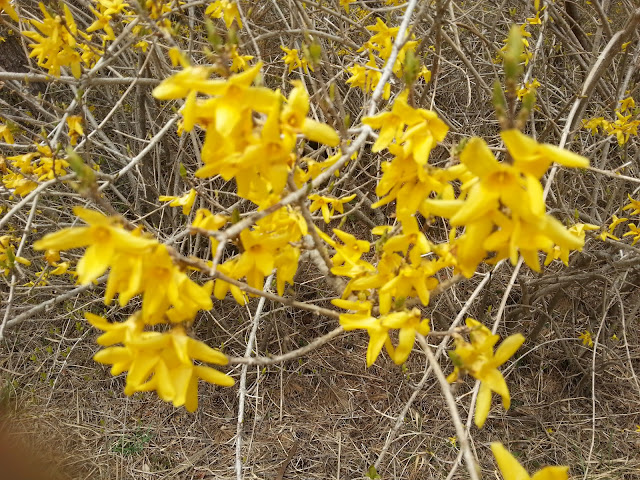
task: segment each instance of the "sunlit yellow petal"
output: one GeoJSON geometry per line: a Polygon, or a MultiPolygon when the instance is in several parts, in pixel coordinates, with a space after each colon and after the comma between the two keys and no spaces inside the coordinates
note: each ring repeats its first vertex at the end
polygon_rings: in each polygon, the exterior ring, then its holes
{"type": "Polygon", "coordinates": [[[491,444],[491,449],[504,479],[505,480],[529,480],[530,478],[527,472],[506,448],[500,442],[495,442],[491,444]]]}

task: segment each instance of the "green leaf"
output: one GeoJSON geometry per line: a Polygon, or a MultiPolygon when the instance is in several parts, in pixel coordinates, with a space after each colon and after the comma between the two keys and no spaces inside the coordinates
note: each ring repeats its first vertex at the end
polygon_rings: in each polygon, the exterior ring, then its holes
{"type": "Polygon", "coordinates": [[[368,469],[366,476],[367,477],[373,480],[376,480],[381,478],[376,469],[375,466],[371,465],[368,469]]]}

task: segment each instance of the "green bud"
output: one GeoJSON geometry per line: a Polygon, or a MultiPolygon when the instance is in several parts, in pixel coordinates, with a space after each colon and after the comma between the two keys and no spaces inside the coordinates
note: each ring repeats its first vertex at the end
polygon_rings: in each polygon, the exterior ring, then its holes
{"type": "Polygon", "coordinates": [[[493,85],[493,102],[497,117],[500,122],[505,118],[506,114],[506,101],[502,87],[501,83],[497,79],[493,85]]]}
{"type": "MultiPolygon", "coordinates": [[[[319,64],[320,60],[321,60],[322,48],[320,44],[314,40],[309,46],[307,51],[304,52],[307,54],[307,58],[310,63],[315,66],[315,65],[319,64]]],[[[305,47],[303,44],[303,50],[305,47]]]]}
{"type": "Polygon", "coordinates": [[[222,39],[218,33],[215,26],[210,19],[206,18],[205,21],[205,26],[207,33],[207,37],[208,41],[212,47],[216,50],[221,46],[223,42],[222,39]]]}
{"type": "Polygon", "coordinates": [[[66,159],[70,166],[77,176],[79,180],[81,188],[86,188],[95,184],[95,172],[88,166],[87,166],[81,156],[74,151],[71,147],[68,147],[66,151],[67,155],[66,159]]]}
{"type": "Polygon", "coordinates": [[[418,77],[420,70],[420,63],[414,52],[410,49],[406,54],[403,66],[403,78],[406,84],[411,85],[415,82],[418,77]]]}
{"type": "Polygon", "coordinates": [[[187,175],[187,171],[184,165],[180,161],[179,168],[179,175],[183,178],[185,178],[187,175]]]}
{"type": "Polygon", "coordinates": [[[523,44],[520,30],[517,26],[513,25],[510,30],[505,51],[503,54],[503,63],[506,80],[516,81],[521,69],[520,59],[523,52],[523,44]]]}

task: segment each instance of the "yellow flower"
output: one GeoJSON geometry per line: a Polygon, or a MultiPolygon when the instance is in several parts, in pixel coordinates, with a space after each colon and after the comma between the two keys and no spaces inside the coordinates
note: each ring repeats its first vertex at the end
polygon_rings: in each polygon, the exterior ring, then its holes
{"type": "Polygon", "coordinates": [[[116,221],[105,216],[98,212],[79,207],[74,207],[74,214],[90,225],[83,227],[69,227],[47,235],[33,244],[33,248],[37,250],[64,250],[88,246],[83,256],[77,264],[78,279],[81,284],[88,284],[104,273],[110,265],[118,252],[124,252],[132,254],[138,254],[156,244],[156,241],[138,237],[118,226],[116,221]]]}
{"type": "Polygon", "coordinates": [[[355,194],[338,199],[334,197],[322,196],[317,194],[313,194],[308,197],[312,202],[309,208],[312,213],[321,208],[323,218],[325,223],[329,223],[336,209],[339,213],[344,213],[344,204],[352,200],[357,196],[355,194]]]}
{"type": "Polygon", "coordinates": [[[170,201],[169,205],[173,207],[182,206],[182,211],[184,215],[189,215],[195,201],[196,197],[196,191],[192,188],[188,193],[182,196],[160,196],[158,200],[163,202],[170,201]]]}
{"type": "Polygon", "coordinates": [[[238,51],[237,45],[232,45],[230,52],[230,57],[232,61],[231,67],[229,67],[232,72],[238,72],[246,70],[248,67],[248,61],[254,58],[253,56],[249,55],[240,55],[238,51]]]}
{"type": "Polygon", "coordinates": [[[630,203],[621,209],[624,210],[633,210],[628,214],[632,215],[635,215],[640,214],[640,200],[635,200],[630,196],[632,195],[628,194],[628,198],[630,203]]]}
{"type": "Polygon", "coordinates": [[[283,58],[284,63],[289,66],[289,73],[291,73],[294,69],[301,68],[307,73],[309,73],[309,68],[313,71],[313,66],[309,64],[307,60],[299,57],[299,53],[297,49],[290,49],[283,46],[279,47],[285,52],[285,56],[283,58]]]}
{"type": "Polygon", "coordinates": [[[622,217],[624,218],[619,218],[615,215],[613,215],[612,220],[608,228],[609,231],[612,235],[615,229],[618,225],[627,221],[628,221],[628,218],[622,217]]]}
{"type": "Polygon", "coordinates": [[[208,366],[194,365],[193,360],[220,365],[227,365],[228,361],[225,355],[186,335],[183,327],[174,327],[171,331],[164,333],[143,331],[144,325],[138,312],[122,323],[111,323],[96,315],[86,313],[85,316],[92,325],[106,332],[98,338],[98,344],[109,347],[95,354],[94,359],[100,363],[112,365],[111,372],[114,376],[127,371],[125,394],[130,395],[136,392],[156,390],[163,401],[171,401],[175,407],[184,406],[190,412],[196,411],[198,402],[197,393],[199,379],[222,386],[231,386],[235,384],[232,378],[208,366]],[[121,342],[124,346],[113,346],[121,342]]]}
{"type": "Polygon", "coordinates": [[[503,341],[494,354],[493,349],[500,337],[492,334],[490,330],[476,320],[470,318],[466,320],[467,327],[471,329],[470,334],[471,344],[459,338],[456,339],[456,349],[449,354],[455,366],[454,372],[448,376],[449,383],[457,380],[460,370],[466,371],[482,383],[476,401],[475,425],[480,429],[484,425],[490,409],[492,392],[498,393],[502,398],[503,407],[508,410],[510,406],[510,395],[504,378],[497,368],[503,364],[515,353],[525,340],[521,334],[515,334],[508,337],[503,341]]]}
{"type": "Polygon", "coordinates": [[[4,141],[6,143],[10,144],[14,144],[15,142],[11,131],[7,125],[1,124],[0,125],[0,136],[4,141]]]}
{"type": "Polygon", "coordinates": [[[67,123],[69,131],[70,145],[76,145],[78,137],[84,135],[82,124],[82,117],[78,116],[69,116],[67,119],[67,123]]]}
{"type": "Polygon", "coordinates": [[[68,273],[68,269],[70,265],[69,262],[62,262],[58,264],[56,264],[54,269],[52,269],[50,273],[54,275],[62,275],[66,273],[68,273]]]}
{"type": "Polygon", "coordinates": [[[238,3],[227,0],[216,0],[207,7],[205,14],[210,16],[213,18],[219,18],[223,17],[226,27],[229,29],[235,20],[239,28],[243,28],[243,26],[237,4],[238,3]]]}
{"type": "Polygon", "coordinates": [[[592,339],[592,336],[590,331],[586,330],[584,332],[580,334],[578,338],[582,340],[584,346],[593,347],[594,343],[592,339]]]}
{"type": "Polygon", "coordinates": [[[537,472],[531,477],[528,473],[510,452],[499,442],[493,442],[491,446],[492,451],[504,480],[568,480],[568,466],[547,466],[537,472]]]}
{"type": "Polygon", "coordinates": [[[372,152],[376,153],[387,147],[394,139],[399,139],[402,135],[405,126],[408,122],[410,117],[415,117],[414,110],[407,104],[408,93],[407,89],[397,96],[393,104],[391,112],[383,112],[371,117],[365,117],[361,122],[375,129],[381,129],[378,138],[372,148],[372,152]]]}
{"type": "Polygon", "coordinates": [[[589,129],[591,134],[594,135],[598,132],[598,128],[601,127],[606,131],[608,126],[608,122],[602,117],[594,118],[588,120],[583,120],[582,124],[584,128],[589,129]]]}
{"type": "Polygon", "coordinates": [[[81,48],[76,39],[82,38],[86,39],[91,38],[86,34],[78,30],[77,25],[67,5],[63,3],[64,20],[60,15],[52,16],[43,4],[39,2],[39,7],[45,17],[42,21],[31,20],[31,24],[41,32],[25,31],[21,33],[35,42],[27,45],[32,49],[30,57],[38,57],[38,65],[47,68],[50,74],[54,76],[60,76],[60,69],[64,66],[70,66],[74,77],[79,78],[81,74],[81,63],[87,63],[80,54],[81,48]]]}
{"type": "Polygon", "coordinates": [[[633,98],[634,97],[628,97],[620,101],[620,104],[619,111],[623,113],[628,109],[634,109],[635,107],[635,102],[633,98]]]}
{"type": "Polygon", "coordinates": [[[532,175],[522,175],[518,164],[510,165],[498,162],[484,140],[477,138],[471,138],[460,155],[461,162],[474,174],[479,178],[480,182],[472,186],[463,206],[451,218],[451,225],[463,225],[492,211],[496,211],[501,204],[509,208],[512,212],[520,217],[534,222],[544,215],[543,189],[536,177],[532,175]]]}
{"type": "Polygon", "coordinates": [[[316,141],[331,146],[337,146],[339,142],[339,138],[335,130],[328,125],[318,122],[307,117],[309,110],[309,97],[307,92],[300,81],[292,81],[294,86],[282,111],[280,118],[283,130],[294,134],[303,133],[309,140],[316,141]]]}
{"type": "Polygon", "coordinates": [[[339,3],[341,7],[345,8],[346,13],[349,13],[349,4],[356,2],[356,0],[339,0],[339,3]]]}
{"type": "Polygon", "coordinates": [[[636,244],[640,239],[640,226],[636,226],[636,224],[632,223],[628,223],[628,227],[630,231],[624,234],[623,237],[628,236],[633,236],[632,246],[636,244]]]}

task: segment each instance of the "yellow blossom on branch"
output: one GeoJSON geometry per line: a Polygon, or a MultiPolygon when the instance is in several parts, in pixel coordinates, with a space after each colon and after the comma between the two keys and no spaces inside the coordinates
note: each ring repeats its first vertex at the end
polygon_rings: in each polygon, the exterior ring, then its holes
{"type": "Polygon", "coordinates": [[[510,359],[526,339],[520,334],[515,334],[506,338],[494,353],[493,348],[500,338],[498,335],[493,335],[489,329],[476,320],[468,318],[465,323],[470,330],[470,343],[465,341],[460,337],[456,337],[456,349],[449,354],[454,364],[454,372],[447,377],[450,383],[457,380],[460,372],[467,372],[481,382],[480,388],[476,402],[475,424],[479,429],[484,425],[490,409],[492,392],[498,393],[502,398],[503,407],[508,411],[510,404],[510,395],[504,378],[497,368],[510,359]]]}
{"type": "Polygon", "coordinates": [[[70,145],[76,145],[78,137],[83,136],[84,132],[82,125],[82,117],[78,116],[69,116],[67,119],[67,124],[69,131],[70,145]]]}
{"type": "Polygon", "coordinates": [[[312,202],[309,208],[312,213],[320,209],[325,223],[329,223],[336,210],[340,213],[344,213],[344,204],[352,200],[356,197],[356,193],[340,199],[334,197],[322,196],[317,194],[313,194],[308,197],[312,202]]]}
{"type": "Polygon", "coordinates": [[[283,60],[285,64],[289,66],[289,73],[291,73],[294,69],[301,68],[307,73],[309,73],[309,69],[314,70],[313,66],[309,64],[306,58],[300,58],[299,53],[297,49],[290,49],[283,46],[279,46],[285,53],[283,60]]]}
{"type": "Polygon", "coordinates": [[[162,400],[173,403],[175,407],[185,406],[188,411],[193,412],[198,408],[198,380],[201,379],[213,384],[224,386],[233,386],[235,382],[232,378],[208,366],[194,364],[194,360],[219,365],[226,365],[228,361],[225,355],[188,336],[182,327],[174,327],[168,332],[163,333],[144,330],[144,324],[138,311],[125,322],[117,323],[110,323],[103,318],[90,313],[84,315],[93,326],[106,332],[97,339],[98,344],[107,347],[95,354],[94,359],[100,363],[112,365],[111,372],[113,376],[127,371],[125,390],[127,395],[139,392],[156,390],[162,400]],[[118,342],[123,346],[115,346],[118,342]]]}
{"type": "Polygon", "coordinates": [[[9,127],[6,125],[0,123],[0,136],[3,140],[6,143],[10,144],[14,144],[15,142],[11,131],[9,127]]]}
{"type": "Polygon", "coordinates": [[[169,206],[175,207],[182,206],[182,211],[184,215],[189,215],[195,201],[196,197],[196,191],[192,188],[187,194],[180,196],[160,196],[159,201],[165,202],[170,201],[169,206]]]}
{"type": "Polygon", "coordinates": [[[623,207],[622,210],[631,210],[628,215],[636,215],[640,214],[640,200],[635,200],[630,196],[632,195],[628,194],[628,198],[630,203],[623,207]]]}
{"type": "Polygon", "coordinates": [[[590,347],[594,347],[594,343],[592,339],[592,335],[590,331],[589,330],[585,330],[584,332],[580,334],[578,338],[582,341],[583,345],[590,347]]]}
{"type": "Polygon", "coordinates": [[[227,28],[230,28],[235,20],[239,28],[243,28],[243,26],[237,4],[235,1],[225,0],[215,0],[205,9],[205,14],[210,16],[212,18],[223,18],[227,28]]]}
{"type": "Polygon", "coordinates": [[[629,232],[623,234],[623,237],[628,236],[633,236],[632,246],[636,244],[640,239],[640,226],[635,226],[637,225],[633,223],[629,223],[628,226],[629,232]]]}
{"type": "Polygon", "coordinates": [[[376,360],[384,346],[392,360],[398,365],[404,364],[410,354],[414,344],[416,333],[423,335],[429,334],[430,328],[428,319],[422,319],[419,309],[406,310],[389,313],[378,318],[371,317],[371,303],[367,301],[361,302],[355,302],[346,300],[336,299],[332,301],[335,306],[356,312],[354,313],[340,314],[340,324],[348,331],[358,329],[367,330],[370,338],[366,355],[367,366],[371,366],[376,360]],[[398,329],[398,345],[394,346],[389,336],[388,331],[398,329]]]}

